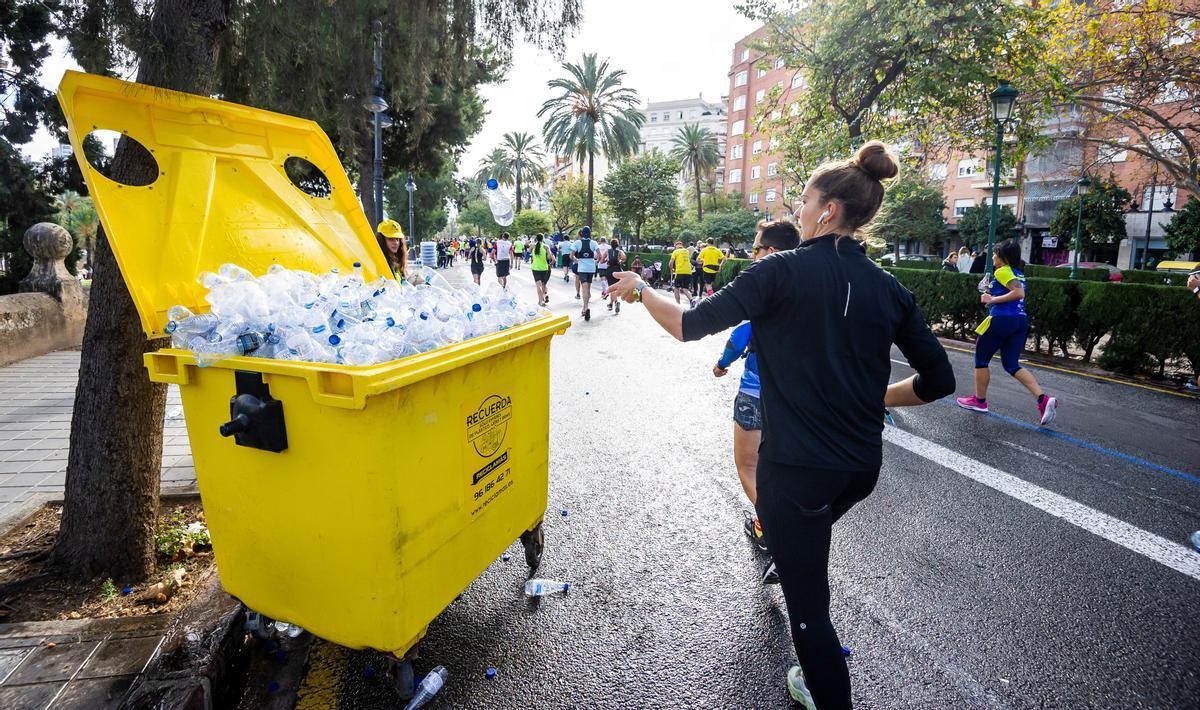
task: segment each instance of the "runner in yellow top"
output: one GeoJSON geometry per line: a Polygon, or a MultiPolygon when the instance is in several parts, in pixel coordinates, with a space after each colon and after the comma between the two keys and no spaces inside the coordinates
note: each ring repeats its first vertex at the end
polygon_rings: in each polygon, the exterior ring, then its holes
{"type": "Polygon", "coordinates": [[[669,267],[673,277],[673,291],[677,305],[681,303],[680,298],[681,289],[687,297],[690,305],[694,307],[695,301],[691,295],[691,284],[693,271],[690,260],[690,255],[681,240],[676,240],[675,249],[672,253],[669,260],[669,267]]]}
{"type": "Polygon", "coordinates": [[[718,272],[725,259],[724,253],[710,242],[706,242],[704,247],[698,255],[698,260],[702,266],[702,275],[703,283],[706,295],[712,295],[713,291],[712,285],[718,272]]]}

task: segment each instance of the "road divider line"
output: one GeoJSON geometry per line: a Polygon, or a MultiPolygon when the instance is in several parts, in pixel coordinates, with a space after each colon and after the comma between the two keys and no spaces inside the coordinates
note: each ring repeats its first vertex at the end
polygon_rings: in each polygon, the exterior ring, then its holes
{"type": "Polygon", "coordinates": [[[884,440],[993,489],[1147,558],[1200,581],[1200,555],[1184,546],[1070,499],[918,436],[893,427],[886,427],[883,434],[884,440]]]}
{"type": "Polygon", "coordinates": [[[345,681],[350,653],[349,649],[318,639],[313,639],[313,646],[309,652],[304,671],[296,697],[295,710],[333,710],[339,707],[343,686],[345,681]]]}

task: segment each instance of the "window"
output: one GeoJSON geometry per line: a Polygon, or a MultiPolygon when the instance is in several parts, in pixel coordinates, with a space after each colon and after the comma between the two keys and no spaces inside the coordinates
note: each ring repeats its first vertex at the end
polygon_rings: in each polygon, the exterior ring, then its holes
{"type": "Polygon", "coordinates": [[[744,154],[744,147],[742,144],[738,144],[731,147],[731,159],[735,160],[742,159],[744,154]]]}
{"type": "Polygon", "coordinates": [[[662,120],[665,122],[670,120],[670,112],[664,111],[662,114],[662,120]]]}
{"type": "Polygon", "coordinates": [[[1184,89],[1176,85],[1176,82],[1167,82],[1154,101],[1155,104],[1159,104],[1172,103],[1188,99],[1188,92],[1184,89]]]}
{"type": "Polygon", "coordinates": [[[745,133],[745,120],[738,120],[733,122],[731,130],[731,133],[735,135],[740,135],[745,133]]]}
{"type": "Polygon", "coordinates": [[[975,205],[974,199],[970,198],[963,199],[957,199],[954,203],[954,216],[957,217],[962,216],[967,209],[975,205]]]}
{"type": "Polygon", "coordinates": [[[779,110],[774,110],[771,114],[771,119],[776,121],[780,120],[782,116],[782,112],[779,110]]]}
{"type": "Polygon", "coordinates": [[[741,52],[741,56],[740,61],[744,61],[748,60],[749,56],[749,48],[743,48],[741,52]]]}
{"type": "Polygon", "coordinates": [[[684,113],[685,112],[682,111],[678,112],[678,116],[679,120],[683,120],[684,118],[684,113]]]}
{"type": "Polygon", "coordinates": [[[739,72],[735,76],[735,87],[745,86],[747,84],[748,76],[748,72],[744,70],[739,72]]]}
{"type": "Polygon", "coordinates": [[[761,104],[765,97],[765,90],[761,89],[756,92],[755,97],[755,104],[761,104]]]}
{"type": "Polygon", "coordinates": [[[767,202],[774,202],[776,199],[776,190],[772,188],[766,191],[765,200],[767,202]]]}
{"type": "Polygon", "coordinates": [[[758,140],[753,142],[752,147],[752,154],[757,155],[762,153],[762,140],[758,140]]]}
{"type": "Polygon", "coordinates": [[[1182,153],[1182,145],[1178,137],[1171,133],[1163,133],[1151,136],[1151,144],[1154,149],[1167,156],[1173,158],[1179,157],[1182,153]]]}
{"type": "MultiPolygon", "coordinates": [[[[1121,162],[1125,162],[1128,157],[1128,151],[1117,146],[1113,145],[1100,145],[1098,151],[1097,162],[1106,162],[1110,163],[1121,162]]],[[[1128,144],[1129,136],[1118,138],[1117,143],[1123,145],[1128,144]]]]}
{"type": "Polygon", "coordinates": [[[772,136],[769,147],[772,152],[776,150],[779,144],[780,140],[779,136],[772,136]]]}
{"type": "Polygon", "coordinates": [[[791,82],[791,88],[796,89],[801,87],[802,81],[802,77],[798,72],[793,75],[791,82]]]}
{"type": "Polygon", "coordinates": [[[651,123],[656,123],[657,121],[657,113],[651,113],[649,117],[651,123]]]}
{"type": "Polygon", "coordinates": [[[789,115],[794,117],[798,115],[800,111],[800,106],[798,102],[794,102],[789,105],[789,115]]]}
{"type": "Polygon", "coordinates": [[[734,100],[733,110],[737,111],[740,110],[744,110],[746,106],[746,95],[742,94],[735,97],[734,100]]]}
{"type": "Polygon", "coordinates": [[[778,169],[778,164],[774,162],[768,164],[767,169],[767,173],[768,177],[777,175],[778,169]]]}
{"type": "Polygon", "coordinates": [[[764,68],[760,67],[757,69],[756,76],[758,78],[763,78],[767,72],[768,71],[764,68]]]}
{"type": "Polygon", "coordinates": [[[741,183],[742,170],[740,169],[734,169],[729,172],[729,183],[741,183]]]}
{"type": "Polygon", "coordinates": [[[783,58],[777,58],[773,67],[777,70],[783,69],[785,64],[783,58]]]}
{"type": "MultiPolygon", "coordinates": [[[[1153,202],[1153,207],[1156,212],[1162,210],[1168,200],[1174,203],[1175,199],[1175,188],[1171,186],[1156,185],[1154,189],[1153,202]]],[[[1150,206],[1149,201],[1151,194],[1150,186],[1148,185],[1141,190],[1141,202],[1138,208],[1145,210],[1150,206]]]]}
{"type": "Polygon", "coordinates": [[[758,204],[759,200],[759,194],[756,192],[750,193],[749,198],[749,204],[758,204]]]}
{"type": "Polygon", "coordinates": [[[751,166],[750,180],[755,180],[760,179],[761,175],[761,166],[751,166]]]}
{"type": "Polygon", "coordinates": [[[957,177],[970,177],[980,173],[979,162],[975,159],[965,159],[959,161],[957,171],[957,177]]]}
{"type": "Polygon", "coordinates": [[[934,164],[931,164],[929,168],[929,176],[931,180],[945,180],[947,176],[947,169],[948,167],[946,163],[938,163],[934,164]]]}

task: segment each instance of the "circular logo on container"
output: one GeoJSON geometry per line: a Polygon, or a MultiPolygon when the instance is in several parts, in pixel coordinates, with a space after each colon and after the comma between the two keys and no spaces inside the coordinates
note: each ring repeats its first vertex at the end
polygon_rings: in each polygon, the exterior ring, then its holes
{"type": "Polygon", "coordinates": [[[507,424],[511,418],[512,397],[493,394],[487,397],[475,411],[468,414],[465,421],[468,441],[472,445],[479,456],[486,458],[496,453],[503,444],[507,430],[507,424]]]}

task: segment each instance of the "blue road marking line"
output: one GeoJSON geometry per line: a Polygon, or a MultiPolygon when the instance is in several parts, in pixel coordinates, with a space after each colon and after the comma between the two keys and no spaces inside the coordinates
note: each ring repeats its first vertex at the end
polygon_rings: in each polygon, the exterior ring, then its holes
{"type": "MultiPolygon", "coordinates": [[[[988,411],[987,415],[1046,436],[1068,442],[1089,450],[1152,470],[1163,473],[1200,485],[1200,477],[1182,471],[1148,461],[1139,457],[1128,454],[1093,443],[1076,437],[1000,414],[988,411]]],[[[943,399],[942,401],[957,408],[958,406],[953,400],[943,399]]]]}

